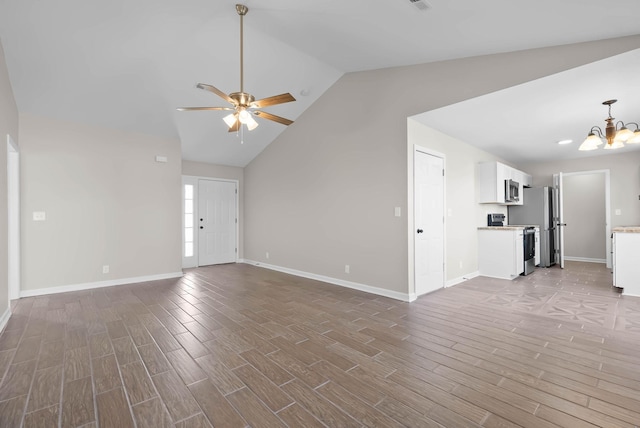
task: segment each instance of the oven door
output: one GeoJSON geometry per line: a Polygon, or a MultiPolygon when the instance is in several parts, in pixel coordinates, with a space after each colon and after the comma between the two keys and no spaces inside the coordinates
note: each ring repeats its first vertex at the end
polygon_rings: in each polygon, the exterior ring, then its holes
{"type": "Polygon", "coordinates": [[[523,232],[524,258],[524,270],[523,274],[526,275],[532,273],[535,268],[535,228],[525,228],[523,232]]]}

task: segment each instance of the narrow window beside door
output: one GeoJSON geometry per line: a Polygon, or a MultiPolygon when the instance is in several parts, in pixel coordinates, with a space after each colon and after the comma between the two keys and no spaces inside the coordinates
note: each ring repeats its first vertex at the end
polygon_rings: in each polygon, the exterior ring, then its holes
{"type": "Polygon", "coordinates": [[[184,188],[184,257],[192,257],[194,254],[194,220],[193,216],[194,210],[194,185],[185,185],[184,188]]]}

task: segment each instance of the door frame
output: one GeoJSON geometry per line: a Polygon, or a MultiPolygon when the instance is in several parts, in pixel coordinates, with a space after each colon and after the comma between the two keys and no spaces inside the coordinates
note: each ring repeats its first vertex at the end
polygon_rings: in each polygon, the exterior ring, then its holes
{"type": "Polygon", "coordinates": [[[595,170],[572,172],[562,172],[563,177],[581,175],[604,174],[605,184],[605,240],[606,262],[607,268],[612,268],[612,263],[611,228],[611,216],[610,171],[609,169],[602,169],[600,170],[595,170]]]}
{"type": "Polygon", "coordinates": [[[7,149],[8,213],[8,299],[12,300],[20,298],[21,278],[21,252],[20,213],[20,152],[18,146],[9,134],[7,134],[7,149]]]}
{"type": "Polygon", "coordinates": [[[240,241],[240,228],[241,216],[239,203],[241,194],[239,180],[235,179],[231,179],[210,177],[182,175],[181,210],[181,215],[182,219],[181,224],[181,244],[182,268],[190,268],[199,267],[199,235],[196,229],[197,224],[194,221],[194,257],[184,258],[184,243],[185,239],[184,232],[185,228],[184,222],[185,218],[184,213],[184,186],[189,184],[194,186],[194,205],[193,209],[194,215],[194,220],[199,210],[199,181],[202,180],[228,182],[235,183],[237,192],[236,195],[236,216],[237,220],[235,229],[237,253],[236,251],[236,263],[240,260],[240,256],[242,249],[242,244],[240,241]]]}
{"type": "Polygon", "coordinates": [[[416,228],[414,211],[415,209],[415,190],[414,186],[415,178],[415,168],[416,152],[421,152],[436,157],[441,158],[443,162],[443,168],[445,172],[443,178],[443,250],[443,281],[442,288],[446,287],[447,257],[446,259],[447,252],[446,211],[447,211],[446,196],[446,155],[428,148],[421,146],[417,144],[413,144],[413,148],[409,152],[407,163],[408,177],[407,210],[408,261],[408,280],[409,302],[418,298],[415,286],[415,232],[416,228]]]}

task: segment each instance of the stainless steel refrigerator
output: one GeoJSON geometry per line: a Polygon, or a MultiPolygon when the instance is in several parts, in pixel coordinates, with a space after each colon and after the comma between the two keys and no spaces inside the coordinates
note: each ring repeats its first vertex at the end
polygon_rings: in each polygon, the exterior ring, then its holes
{"type": "Polygon", "coordinates": [[[513,205],[508,207],[508,225],[538,225],[540,228],[540,267],[549,267],[555,264],[555,253],[556,249],[555,240],[555,225],[553,213],[554,195],[555,190],[551,187],[544,187],[540,188],[524,188],[521,197],[523,200],[523,205],[513,205]]]}

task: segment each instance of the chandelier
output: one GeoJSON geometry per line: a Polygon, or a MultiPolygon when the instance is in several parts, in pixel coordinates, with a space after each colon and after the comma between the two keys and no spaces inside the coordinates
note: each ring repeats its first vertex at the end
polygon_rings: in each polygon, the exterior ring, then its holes
{"type": "Polygon", "coordinates": [[[624,143],[631,144],[640,143],[640,127],[638,123],[632,122],[625,123],[620,121],[614,124],[614,119],[611,114],[611,106],[618,100],[614,99],[605,101],[601,104],[608,106],[609,112],[604,133],[599,126],[593,126],[584,142],[580,145],[579,150],[584,151],[596,150],[601,144],[606,143],[603,149],[616,149],[624,147],[624,143]],[[633,132],[627,128],[627,125],[633,125],[637,128],[633,132]]]}

